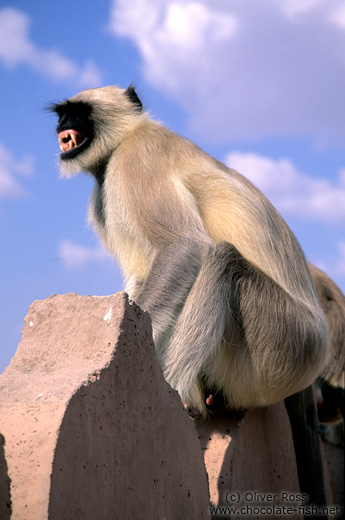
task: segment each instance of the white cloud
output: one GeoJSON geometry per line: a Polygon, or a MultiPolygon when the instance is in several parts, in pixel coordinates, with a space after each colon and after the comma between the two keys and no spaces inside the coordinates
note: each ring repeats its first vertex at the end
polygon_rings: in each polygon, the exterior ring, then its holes
{"type": "Polygon", "coordinates": [[[330,14],[329,19],[331,23],[332,23],[337,27],[343,30],[345,30],[345,6],[343,3],[342,5],[336,6],[332,12],[330,14]]]}
{"type": "Polygon", "coordinates": [[[25,177],[30,176],[33,172],[33,157],[27,156],[20,161],[16,160],[10,150],[5,145],[0,142],[0,198],[6,198],[19,197],[27,194],[20,181],[20,177],[25,177]]]}
{"type": "Polygon", "coordinates": [[[172,94],[183,97],[184,90],[194,87],[194,83],[187,85],[185,80],[195,74],[195,78],[199,77],[199,68],[207,75],[207,68],[211,74],[210,57],[213,51],[224,43],[232,39],[237,30],[238,23],[236,17],[224,10],[215,10],[204,2],[196,1],[185,1],[135,0],[129,4],[126,0],[114,0],[112,6],[109,28],[116,34],[131,38],[138,47],[144,60],[144,71],[146,79],[155,86],[166,89],[172,94]]]}
{"type": "Polygon", "coordinates": [[[67,269],[75,269],[83,267],[90,262],[102,262],[109,258],[109,256],[105,250],[101,246],[97,246],[93,248],[88,248],[84,246],[79,245],[67,240],[60,241],[58,248],[58,253],[63,263],[67,269]]]}
{"type": "Polygon", "coordinates": [[[301,15],[308,14],[316,8],[322,4],[322,0],[285,0],[281,3],[280,7],[285,14],[290,17],[296,17],[301,15]]]}
{"type": "Polygon", "coordinates": [[[342,29],[343,22],[338,15],[342,10],[343,0],[289,0],[280,3],[275,0],[214,0],[210,2],[206,0],[135,0],[113,0],[109,26],[113,34],[131,39],[141,53],[145,78],[153,86],[162,90],[187,111],[191,128],[213,139],[250,138],[275,134],[310,134],[320,138],[344,134],[344,120],[345,64],[344,55],[345,33],[342,29]]]}
{"type": "Polygon", "coordinates": [[[308,219],[317,219],[323,221],[336,223],[345,221],[345,174],[343,170],[339,172],[337,183],[326,179],[312,177],[298,171],[291,161],[287,159],[274,160],[270,158],[255,154],[248,154],[235,152],[229,154],[226,158],[227,164],[244,175],[260,188],[280,212],[308,219]]]}
{"type": "Polygon", "coordinates": [[[53,80],[70,81],[80,86],[98,86],[101,82],[101,77],[100,72],[94,62],[88,61],[81,67],[55,49],[43,49],[37,46],[34,42],[30,40],[29,30],[31,21],[29,17],[21,11],[11,8],[0,9],[0,59],[7,68],[13,68],[22,65],[27,65],[39,73],[44,75],[53,80]]]}

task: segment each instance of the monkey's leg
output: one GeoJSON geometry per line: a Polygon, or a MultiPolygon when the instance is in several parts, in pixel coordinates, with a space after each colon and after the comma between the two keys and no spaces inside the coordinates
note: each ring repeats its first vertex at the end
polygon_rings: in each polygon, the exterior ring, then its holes
{"type": "MultiPolygon", "coordinates": [[[[311,311],[297,299],[288,294],[275,282],[248,262],[233,245],[224,242],[216,245],[203,261],[201,269],[183,307],[166,350],[160,353],[162,365],[166,379],[179,393],[183,401],[202,413],[206,413],[205,399],[201,386],[203,381],[223,392],[227,404],[235,408],[246,408],[268,404],[277,401],[312,383],[324,357],[324,341],[323,330],[311,311]]],[[[311,502],[322,506],[325,502],[322,465],[318,435],[318,425],[312,391],[308,389],[293,395],[287,402],[296,450],[296,455],[302,491],[307,493],[311,502]]]]}
{"type": "MultiPolygon", "coordinates": [[[[285,399],[285,405],[290,419],[290,423],[293,437],[298,473],[300,488],[301,492],[308,495],[308,503],[320,508],[326,505],[326,501],[323,476],[323,470],[319,436],[318,429],[318,421],[313,389],[311,385],[308,388],[285,399]]],[[[319,518],[317,519],[327,520],[327,515],[305,516],[305,518],[310,519],[319,518]]]]}
{"type": "MultiPolygon", "coordinates": [[[[222,391],[228,405],[238,408],[247,408],[275,402],[311,383],[323,357],[324,338],[312,314],[276,283],[249,263],[230,243],[219,243],[204,260],[200,271],[185,303],[167,347],[161,354],[161,361],[166,379],[179,393],[183,401],[202,413],[206,412],[205,399],[201,386],[203,382],[222,391]]],[[[292,427],[302,491],[308,494],[310,501],[316,505],[325,505],[323,474],[318,434],[318,425],[312,391],[307,389],[289,398],[287,405],[292,427]]]]}
{"type": "MultiPolygon", "coordinates": [[[[325,351],[323,329],[314,313],[300,301],[284,291],[278,284],[247,261],[232,244],[223,242],[216,245],[204,260],[200,271],[182,309],[168,343],[158,353],[166,379],[179,393],[184,402],[190,403],[190,390],[200,378],[207,381],[209,388],[222,391],[229,406],[243,409],[273,403],[311,384],[323,360],[325,351]]],[[[205,411],[204,397],[200,394],[197,409],[205,411]]]]}

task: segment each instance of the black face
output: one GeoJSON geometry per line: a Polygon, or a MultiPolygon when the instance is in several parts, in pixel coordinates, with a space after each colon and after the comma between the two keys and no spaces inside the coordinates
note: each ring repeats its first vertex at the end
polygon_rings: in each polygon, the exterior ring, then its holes
{"type": "Polygon", "coordinates": [[[59,120],[57,130],[61,152],[61,160],[67,160],[72,159],[89,147],[94,136],[94,128],[91,117],[92,111],[91,106],[83,102],[75,102],[68,101],[58,104],[52,105],[51,110],[59,115],[59,120]]]}

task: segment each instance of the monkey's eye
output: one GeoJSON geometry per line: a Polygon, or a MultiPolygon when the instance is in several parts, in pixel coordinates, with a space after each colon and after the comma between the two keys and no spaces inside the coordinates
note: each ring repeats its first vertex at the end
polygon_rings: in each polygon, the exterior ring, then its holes
{"type": "Polygon", "coordinates": [[[82,143],[83,139],[82,135],[79,131],[72,129],[68,129],[70,130],[65,130],[59,133],[58,136],[59,143],[61,151],[64,153],[78,146],[82,143]]]}

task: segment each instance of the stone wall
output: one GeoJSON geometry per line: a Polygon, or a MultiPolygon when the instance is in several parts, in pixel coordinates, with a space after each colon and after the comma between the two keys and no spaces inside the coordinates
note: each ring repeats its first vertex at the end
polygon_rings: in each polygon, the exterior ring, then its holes
{"type": "MultiPolygon", "coordinates": [[[[6,440],[5,455],[11,482],[12,520],[56,520],[165,519],[209,518],[209,500],[206,471],[194,426],[177,395],[164,380],[155,354],[148,315],[135,306],[130,306],[123,292],[107,297],[83,297],[73,294],[53,296],[46,300],[33,302],[26,317],[22,340],[10,365],[0,377],[0,430],[6,440]]],[[[0,475],[1,520],[7,520],[8,486],[3,454],[0,475]]]]}
{"type": "MultiPolygon", "coordinates": [[[[22,340],[9,366],[0,377],[0,490],[0,520],[27,520],[179,520],[210,518],[209,502],[216,506],[260,505],[262,500],[250,492],[276,496],[274,504],[281,502],[283,492],[299,495],[299,489],[294,451],[288,417],[282,402],[270,407],[241,414],[226,412],[214,415],[206,422],[188,415],[177,394],[164,380],[154,351],[149,317],[135,305],[130,305],[124,292],[110,296],[95,297],[67,294],[32,303],[25,321],[22,340]]],[[[339,503],[343,465],[337,462],[343,451],[334,447],[327,447],[325,461],[326,485],[329,505],[339,503]],[[331,481],[336,492],[332,497],[331,481]],[[330,463],[331,479],[327,470],[330,463]]],[[[232,520],[246,517],[232,514],[232,520]]],[[[300,514],[288,518],[302,519],[300,514]]],[[[230,518],[224,514],[218,518],[230,518]]]]}

